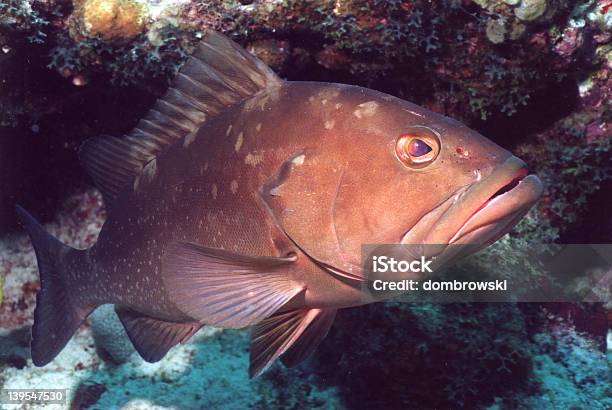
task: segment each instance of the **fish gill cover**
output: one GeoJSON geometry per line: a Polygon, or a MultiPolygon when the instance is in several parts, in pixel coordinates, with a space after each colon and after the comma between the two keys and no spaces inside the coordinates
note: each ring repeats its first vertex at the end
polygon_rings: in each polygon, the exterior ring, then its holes
{"type": "MultiPolygon", "coordinates": [[[[102,199],[78,164],[76,150],[89,137],[127,134],[154,104],[210,28],[224,33],[264,61],[284,79],[349,83],[382,91],[459,120],[516,154],[545,182],[542,199],[511,232],[458,268],[471,271],[475,263],[499,278],[520,280],[524,287],[548,282],[549,272],[526,263],[525,256],[535,243],[612,243],[612,222],[608,210],[611,189],[610,78],[611,5],[606,1],[361,1],[145,2],[125,0],[53,1],[8,0],[0,4],[0,198],[2,301],[0,307],[0,384],[3,388],[67,388],[71,408],[287,408],[508,408],[610,408],[610,373],[604,338],[609,324],[609,303],[463,304],[411,304],[391,302],[340,311],[326,339],[305,364],[290,370],[277,363],[259,378],[248,381],[248,337],[245,331],[202,329],[187,342],[171,349],[163,360],[148,365],[135,353],[111,309],[96,311],[52,363],[35,368],[30,357],[30,331],[39,283],[33,248],[19,227],[13,208],[17,202],[45,222],[47,230],[65,244],[84,249],[94,244],[106,215],[102,199]]],[[[595,283],[579,278],[576,288],[592,289],[595,283]]],[[[260,163],[256,151],[244,165],[260,163]]],[[[228,180],[226,192],[241,188],[228,180]]]]}

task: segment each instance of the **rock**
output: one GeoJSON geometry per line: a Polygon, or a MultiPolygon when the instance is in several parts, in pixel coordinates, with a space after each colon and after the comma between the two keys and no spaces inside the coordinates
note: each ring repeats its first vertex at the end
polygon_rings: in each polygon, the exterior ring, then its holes
{"type": "Polygon", "coordinates": [[[102,394],[106,391],[106,387],[102,384],[84,384],[78,386],[74,394],[70,409],[73,410],[89,408],[91,406],[97,403],[102,394]]]}
{"type": "Polygon", "coordinates": [[[277,72],[282,71],[286,65],[291,53],[291,48],[289,42],[285,41],[280,41],[273,39],[266,39],[264,40],[257,40],[251,43],[248,47],[248,51],[255,55],[277,72]]]}
{"type": "Polygon", "coordinates": [[[545,12],[547,8],[547,4],[546,0],[522,0],[520,6],[515,9],[514,12],[517,17],[518,18],[523,21],[532,21],[537,19],[542,16],[545,12]]]}
{"type": "Polygon", "coordinates": [[[508,33],[508,37],[512,40],[516,40],[520,38],[523,34],[525,32],[526,26],[519,21],[518,20],[514,21],[513,21],[511,25],[510,32],[508,33]]]}
{"type": "Polygon", "coordinates": [[[554,49],[556,53],[564,58],[569,58],[575,53],[578,48],[582,46],[583,42],[583,38],[582,31],[577,28],[571,27],[567,27],[564,31],[559,42],[555,45],[554,49]]]}
{"type": "Polygon", "coordinates": [[[486,33],[487,37],[492,43],[497,44],[502,43],[505,39],[506,30],[505,25],[501,21],[493,19],[488,19],[486,27],[486,33]]]}
{"type": "Polygon", "coordinates": [[[0,350],[0,363],[4,363],[11,367],[22,369],[26,364],[30,356],[29,348],[30,340],[30,326],[23,326],[12,330],[7,330],[0,327],[0,346],[3,346],[0,350]]]}
{"type": "Polygon", "coordinates": [[[102,358],[108,358],[117,363],[125,363],[135,351],[130,341],[124,328],[116,314],[113,305],[107,304],[101,306],[92,313],[90,317],[93,337],[98,351],[102,358]]]}

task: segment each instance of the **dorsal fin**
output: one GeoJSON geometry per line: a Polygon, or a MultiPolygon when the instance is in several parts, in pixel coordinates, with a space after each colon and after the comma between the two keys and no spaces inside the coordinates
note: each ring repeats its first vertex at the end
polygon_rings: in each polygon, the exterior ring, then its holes
{"type": "Polygon", "coordinates": [[[166,148],[198,129],[209,118],[217,114],[226,108],[241,102],[265,89],[278,86],[282,81],[269,67],[228,38],[214,31],[208,31],[190,58],[181,69],[164,96],[158,100],[148,113],[141,119],[133,130],[122,138],[103,136],[95,137],[86,141],[80,148],[79,155],[81,161],[103,194],[107,207],[115,199],[119,192],[141,172],[145,165],[166,148]]]}

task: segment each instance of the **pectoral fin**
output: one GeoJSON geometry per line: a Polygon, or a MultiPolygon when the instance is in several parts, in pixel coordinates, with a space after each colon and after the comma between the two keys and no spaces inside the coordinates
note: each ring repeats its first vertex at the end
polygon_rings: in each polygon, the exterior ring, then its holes
{"type": "Polygon", "coordinates": [[[295,257],[251,257],[223,250],[203,247],[196,244],[184,242],[174,242],[168,248],[162,260],[162,275],[165,286],[173,302],[186,314],[202,323],[225,328],[241,328],[255,324],[270,316],[294,297],[304,290],[304,286],[288,277],[287,273],[292,267],[295,257]]]}
{"type": "Polygon", "coordinates": [[[281,360],[289,367],[295,366],[308,357],[326,336],[333,322],[336,313],[336,309],[305,309],[285,312],[275,315],[262,321],[254,327],[250,350],[250,362],[249,373],[250,377],[256,377],[265,371],[279,356],[283,355],[281,360]]]}

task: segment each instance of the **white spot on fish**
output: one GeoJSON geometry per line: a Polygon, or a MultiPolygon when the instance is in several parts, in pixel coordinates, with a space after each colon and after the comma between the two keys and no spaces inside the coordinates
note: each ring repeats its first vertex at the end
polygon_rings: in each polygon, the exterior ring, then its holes
{"type": "Polygon", "coordinates": [[[216,184],[212,184],[211,193],[213,197],[213,199],[216,199],[218,194],[218,189],[216,184]]]}
{"type": "Polygon", "coordinates": [[[415,111],[407,109],[403,109],[403,111],[407,112],[413,115],[420,117],[424,117],[424,115],[420,114],[415,111]]]}
{"type": "Polygon", "coordinates": [[[262,124],[260,123],[259,122],[256,126],[256,130],[257,132],[261,131],[262,124]]]}
{"type": "Polygon", "coordinates": [[[478,169],[473,171],[476,177],[476,181],[481,181],[482,177],[480,170],[479,171],[478,169]]]}
{"type": "Polygon", "coordinates": [[[188,147],[196,138],[196,133],[195,131],[190,133],[185,136],[183,145],[184,147],[188,147]]]}
{"type": "Polygon", "coordinates": [[[326,120],[324,124],[325,129],[327,129],[329,130],[333,128],[335,124],[335,121],[333,120],[326,120]]]}
{"type": "Polygon", "coordinates": [[[244,138],[243,133],[244,132],[240,132],[237,137],[235,145],[235,151],[238,153],[243,143],[244,138]]]}
{"type": "Polygon", "coordinates": [[[236,194],[236,193],[238,190],[238,182],[236,180],[232,180],[230,186],[230,187],[232,194],[236,194]]]}
{"type": "Polygon", "coordinates": [[[312,96],[309,97],[309,102],[312,102],[310,103],[314,102],[315,98],[312,96]]]}
{"type": "Polygon", "coordinates": [[[342,104],[340,103],[336,103],[335,105],[335,109],[337,110],[342,107],[342,104]]]}
{"type": "Polygon", "coordinates": [[[254,154],[250,153],[246,155],[245,160],[244,159],[245,164],[250,165],[255,167],[263,161],[263,154],[254,154]]]}
{"type": "Polygon", "coordinates": [[[339,91],[336,87],[332,86],[329,87],[324,89],[319,92],[318,95],[322,100],[325,100],[325,102],[321,101],[324,105],[328,100],[336,99],[335,98],[339,96],[339,91]]]}
{"type": "Polygon", "coordinates": [[[328,101],[327,99],[322,99],[321,101],[322,105],[326,105],[328,101]]]}
{"type": "Polygon", "coordinates": [[[227,129],[226,132],[226,137],[228,137],[230,135],[233,125],[230,124],[227,129]]]}
{"type": "Polygon", "coordinates": [[[356,106],[358,107],[353,113],[357,118],[370,117],[374,115],[377,112],[379,105],[377,102],[373,101],[369,101],[356,106]]]}
{"type": "Polygon", "coordinates": [[[305,159],[305,155],[304,154],[300,154],[302,155],[299,155],[294,158],[293,158],[291,162],[296,165],[303,165],[305,159]]]}

